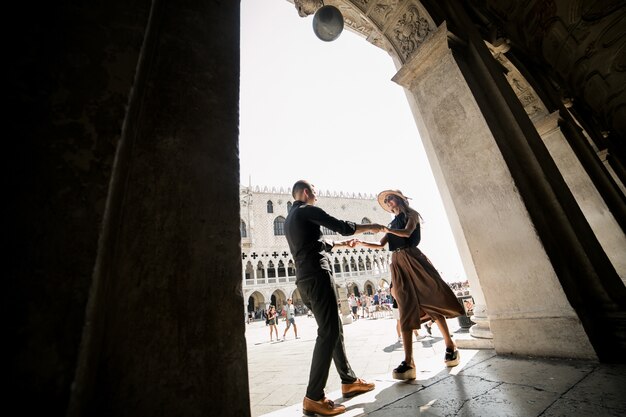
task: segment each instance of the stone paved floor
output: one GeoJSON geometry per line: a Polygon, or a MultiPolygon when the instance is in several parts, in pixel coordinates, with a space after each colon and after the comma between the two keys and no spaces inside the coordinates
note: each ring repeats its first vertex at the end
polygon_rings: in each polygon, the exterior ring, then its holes
{"type": "MultiPolygon", "coordinates": [[[[403,417],[422,415],[427,416],[540,416],[544,417],[567,416],[626,416],[626,365],[610,365],[593,362],[497,356],[493,350],[461,350],[461,364],[453,368],[446,368],[443,361],[445,347],[441,337],[433,326],[433,336],[413,342],[418,378],[410,383],[392,380],[391,371],[403,358],[402,345],[396,342],[395,321],[390,318],[362,319],[344,326],[347,353],[351,364],[358,376],[377,383],[374,391],[346,400],[341,397],[340,379],[332,366],[326,390],[328,397],[348,407],[344,416],[403,417]]],[[[247,340],[251,410],[252,417],[264,415],[274,417],[303,416],[301,405],[306,388],[316,329],[314,318],[296,317],[300,339],[296,340],[291,329],[285,342],[269,342],[269,330],[262,321],[247,325],[246,336],[247,340]]],[[[460,339],[468,336],[455,319],[447,321],[456,338],[460,339]]],[[[282,320],[278,328],[281,336],[285,326],[282,320]]]]}

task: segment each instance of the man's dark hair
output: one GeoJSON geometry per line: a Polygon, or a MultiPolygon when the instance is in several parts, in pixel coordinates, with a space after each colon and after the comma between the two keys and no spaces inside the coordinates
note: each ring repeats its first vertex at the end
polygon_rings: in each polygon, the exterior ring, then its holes
{"type": "Polygon", "coordinates": [[[292,189],[292,196],[295,200],[297,194],[304,190],[312,191],[311,189],[311,185],[308,181],[304,180],[298,180],[294,185],[292,189]]]}

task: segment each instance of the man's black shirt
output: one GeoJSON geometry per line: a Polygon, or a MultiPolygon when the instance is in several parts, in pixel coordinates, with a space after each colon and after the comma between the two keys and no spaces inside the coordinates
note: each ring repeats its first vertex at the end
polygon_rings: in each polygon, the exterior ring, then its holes
{"type": "Polygon", "coordinates": [[[323,270],[332,272],[330,263],[325,253],[332,249],[333,243],[325,240],[321,231],[321,225],[344,236],[353,235],[356,231],[356,224],[352,222],[339,220],[331,216],[319,207],[306,204],[301,201],[295,201],[285,221],[285,234],[295,263],[297,279],[318,273],[323,270]]]}

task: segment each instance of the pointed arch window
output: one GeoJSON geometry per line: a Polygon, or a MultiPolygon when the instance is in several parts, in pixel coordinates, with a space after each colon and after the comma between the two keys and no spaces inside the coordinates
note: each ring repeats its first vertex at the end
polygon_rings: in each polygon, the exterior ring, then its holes
{"type": "Polygon", "coordinates": [[[342,260],[343,271],[346,272],[347,272],[351,269],[349,269],[349,264],[346,258],[344,257],[342,260]]]}
{"type": "Polygon", "coordinates": [[[287,202],[287,213],[289,213],[292,207],[292,203],[291,202],[287,202]]]}
{"type": "Polygon", "coordinates": [[[253,278],[254,276],[254,272],[252,262],[248,261],[246,265],[245,272],[245,279],[248,280],[253,278]]]}
{"type": "Polygon", "coordinates": [[[281,216],[278,216],[274,221],[274,235],[278,236],[283,235],[285,234],[284,229],[285,218],[281,216]]]}
{"type": "Polygon", "coordinates": [[[334,262],[334,272],[337,273],[341,273],[341,267],[340,262],[338,258],[336,258],[334,262]]]}
{"type": "Polygon", "coordinates": [[[267,203],[267,213],[273,213],[273,202],[270,200],[268,200],[267,203]]]}
{"type": "Polygon", "coordinates": [[[240,223],[240,228],[241,238],[246,238],[247,236],[247,229],[246,224],[242,219],[240,223]]]}

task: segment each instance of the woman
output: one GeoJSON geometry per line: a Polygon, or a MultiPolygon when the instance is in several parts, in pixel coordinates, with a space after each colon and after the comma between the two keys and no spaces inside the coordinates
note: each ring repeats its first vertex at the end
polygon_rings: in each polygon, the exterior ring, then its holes
{"type": "Polygon", "coordinates": [[[270,341],[273,341],[273,333],[275,330],[276,336],[276,341],[278,341],[278,333],[277,326],[278,314],[274,305],[270,305],[270,307],[267,314],[269,322],[270,332],[270,341]]]}
{"type": "Polygon", "coordinates": [[[389,226],[384,229],[386,233],[378,243],[357,240],[353,242],[370,248],[383,248],[387,243],[392,254],[391,272],[392,276],[391,292],[398,304],[405,359],[393,372],[393,378],[403,380],[416,378],[415,366],[413,358],[412,331],[420,328],[422,323],[432,320],[436,322],[444,338],[446,349],[444,360],[447,366],[456,366],[459,362],[459,353],[451,337],[445,319],[456,317],[465,312],[454,294],[425,255],[417,247],[420,240],[420,214],[409,206],[408,199],[400,190],[385,190],[378,195],[378,203],[387,211],[393,213],[395,217],[389,226]]]}

